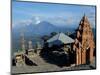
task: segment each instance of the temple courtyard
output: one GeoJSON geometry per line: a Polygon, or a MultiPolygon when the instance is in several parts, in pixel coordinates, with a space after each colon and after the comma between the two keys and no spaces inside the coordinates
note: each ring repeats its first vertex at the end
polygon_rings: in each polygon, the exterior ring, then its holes
{"type": "Polygon", "coordinates": [[[52,72],[63,71],[67,71],[80,70],[90,70],[95,69],[96,64],[95,66],[96,61],[95,63],[95,57],[94,60],[93,64],[83,65],[74,66],[76,65],[74,64],[73,64],[70,66],[66,66],[60,67],[54,64],[47,63],[45,60],[38,55],[37,55],[31,59],[33,62],[37,64],[37,66],[32,65],[34,66],[23,65],[25,66],[12,66],[12,74],[15,73],[13,74],[24,73],[36,73],[40,72],[38,73],[45,72],[52,72]]]}

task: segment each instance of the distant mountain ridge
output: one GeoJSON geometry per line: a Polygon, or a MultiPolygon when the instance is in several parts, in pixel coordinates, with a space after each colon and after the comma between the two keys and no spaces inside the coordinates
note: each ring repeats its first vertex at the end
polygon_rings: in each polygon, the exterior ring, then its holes
{"type": "Polygon", "coordinates": [[[61,26],[63,27],[57,27],[57,26],[50,23],[46,21],[43,21],[37,24],[36,25],[31,23],[28,25],[23,25],[25,24],[19,25],[17,26],[16,24],[16,26],[12,28],[12,31],[14,35],[19,35],[21,31],[25,31],[24,32],[27,36],[30,35],[48,35],[52,32],[62,32],[71,31],[71,28],[67,27],[67,24],[66,27],[61,26]]]}
{"type": "Polygon", "coordinates": [[[45,35],[49,34],[54,31],[58,31],[57,28],[57,27],[50,23],[45,21],[41,22],[39,24],[35,25],[32,24],[28,25],[21,25],[17,27],[18,26],[13,27],[12,29],[13,33],[18,35],[18,33],[19,35],[21,31],[25,31],[23,32],[26,33],[28,36],[28,34],[35,35],[35,34],[38,35],[45,35]]]}
{"type": "MultiPolygon", "coordinates": [[[[41,22],[36,25],[35,25],[32,23],[31,23],[27,25],[28,24],[22,24],[24,23],[15,26],[15,27],[12,28],[12,43],[13,47],[12,45],[13,49],[18,49],[16,50],[20,49],[20,42],[21,36],[20,38],[21,31],[24,31],[24,34],[26,42],[27,44],[27,41],[32,40],[32,41],[34,45],[37,41],[42,40],[40,38],[45,35],[51,36],[50,35],[50,33],[53,32],[58,32],[56,33],[60,32],[67,33],[67,32],[71,32],[73,33],[69,36],[74,39],[76,34],[75,33],[75,29],[76,31],[77,27],[74,28],[70,27],[66,27],[68,26],[64,27],[63,26],[61,27],[57,27],[57,25],[54,25],[48,22],[44,21],[41,22]]],[[[93,29],[94,37],[95,39],[96,37],[96,29],[93,29]]]]}

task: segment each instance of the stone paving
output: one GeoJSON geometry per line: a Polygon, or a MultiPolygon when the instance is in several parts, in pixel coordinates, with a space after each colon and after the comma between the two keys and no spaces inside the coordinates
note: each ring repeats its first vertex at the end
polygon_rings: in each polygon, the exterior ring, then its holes
{"type": "Polygon", "coordinates": [[[15,73],[13,74],[18,73],[31,73],[44,72],[49,72],[60,71],[64,71],[77,70],[82,70],[95,69],[95,61],[93,64],[89,65],[73,66],[67,67],[66,66],[62,67],[56,66],[58,65],[48,63],[43,60],[40,56],[36,56],[31,59],[31,60],[35,62],[38,66],[30,66],[24,65],[26,66],[17,66],[19,67],[15,66],[12,66],[12,73],[15,73]]]}

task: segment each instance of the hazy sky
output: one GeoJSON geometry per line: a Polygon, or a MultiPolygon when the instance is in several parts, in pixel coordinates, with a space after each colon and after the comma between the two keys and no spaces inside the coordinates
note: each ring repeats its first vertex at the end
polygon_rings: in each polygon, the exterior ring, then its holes
{"type": "Polygon", "coordinates": [[[12,4],[12,24],[14,25],[18,25],[20,23],[24,23],[28,24],[32,22],[32,23],[37,24],[41,22],[42,21],[47,21],[55,25],[60,25],[58,26],[64,25],[64,26],[66,25],[73,26],[77,25],[76,26],[80,23],[79,22],[84,14],[87,16],[90,22],[92,27],[95,27],[95,6],[84,6],[76,5],[60,4],[56,4],[42,3],[26,2],[19,2],[13,1],[12,4]]]}

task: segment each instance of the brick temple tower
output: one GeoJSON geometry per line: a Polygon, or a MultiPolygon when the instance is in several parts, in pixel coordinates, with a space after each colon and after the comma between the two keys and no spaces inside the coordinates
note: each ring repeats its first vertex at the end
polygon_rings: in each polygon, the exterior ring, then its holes
{"type": "Polygon", "coordinates": [[[25,43],[24,34],[22,32],[20,36],[21,36],[21,48],[24,53],[25,51],[25,43]]]}
{"type": "Polygon", "coordinates": [[[76,32],[76,38],[74,43],[73,48],[76,52],[76,65],[85,64],[93,63],[93,54],[95,46],[94,41],[94,37],[92,31],[92,27],[91,29],[90,24],[87,17],[84,15],[81,20],[79,24],[79,26],[76,32]]]}
{"type": "Polygon", "coordinates": [[[28,53],[27,53],[30,58],[33,57],[34,57],[34,50],[32,46],[32,41],[29,41],[28,44],[28,51],[27,49],[28,53]]]}
{"type": "Polygon", "coordinates": [[[30,41],[28,42],[29,46],[29,49],[33,49],[32,46],[32,41],[30,41]]]}

